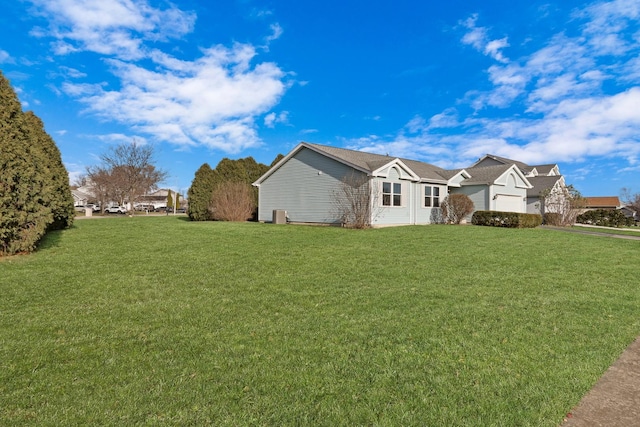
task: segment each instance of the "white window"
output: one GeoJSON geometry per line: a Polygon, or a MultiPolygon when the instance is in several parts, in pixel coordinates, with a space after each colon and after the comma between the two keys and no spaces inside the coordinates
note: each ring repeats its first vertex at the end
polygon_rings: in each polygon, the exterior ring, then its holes
{"type": "Polygon", "coordinates": [[[440,207],[440,187],[434,186],[429,186],[425,186],[424,199],[424,207],[440,207]]]}
{"type": "Polygon", "coordinates": [[[382,206],[402,206],[402,187],[401,183],[382,182],[382,206]]]}

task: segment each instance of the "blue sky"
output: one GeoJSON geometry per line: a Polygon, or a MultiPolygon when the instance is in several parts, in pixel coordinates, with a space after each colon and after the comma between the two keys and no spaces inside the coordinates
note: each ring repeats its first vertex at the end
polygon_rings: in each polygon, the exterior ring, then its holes
{"type": "Polygon", "coordinates": [[[223,158],[252,157],[265,164],[304,141],[375,152],[425,161],[448,169],[469,166],[487,152],[533,164],[558,163],[565,178],[587,196],[618,195],[623,186],[640,193],[640,0],[594,1],[473,1],[451,0],[446,2],[325,0],[321,2],[232,0],[226,1],[184,0],[21,0],[5,2],[0,19],[0,68],[10,80],[26,110],[34,110],[56,142],[72,178],[98,162],[98,156],[114,144],[133,141],[155,145],[158,166],[170,173],[165,186],[186,191],[199,167],[206,162],[213,167],[223,158]]]}

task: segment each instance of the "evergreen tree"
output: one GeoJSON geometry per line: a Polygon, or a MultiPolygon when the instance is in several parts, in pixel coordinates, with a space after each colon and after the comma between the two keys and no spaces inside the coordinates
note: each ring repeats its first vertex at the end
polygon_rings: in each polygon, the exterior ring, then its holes
{"type": "MultiPolygon", "coordinates": [[[[213,219],[210,212],[211,202],[214,189],[229,183],[241,183],[250,185],[254,182],[268,170],[269,166],[257,162],[251,157],[234,160],[227,158],[223,158],[213,170],[206,164],[201,167],[197,172],[188,194],[189,202],[189,217],[193,220],[208,220],[213,219]],[[192,199],[195,195],[196,200],[192,199]]],[[[257,188],[250,187],[255,206],[257,206],[258,196],[257,188]]]]}
{"type": "MultiPolygon", "coordinates": [[[[32,113],[23,113],[20,103],[8,80],[0,73],[0,255],[12,254],[33,251],[44,234],[58,219],[60,226],[69,226],[73,220],[65,215],[68,208],[63,194],[58,198],[61,185],[54,176],[65,176],[59,152],[50,138],[43,129],[42,122],[32,113]]],[[[66,191],[70,193],[67,176],[66,191]]]]}
{"type": "Polygon", "coordinates": [[[172,195],[172,191],[170,190],[168,190],[167,202],[167,206],[168,208],[172,208],[174,207],[173,203],[174,204],[172,195]]]}
{"type": "Polygon", "coordinates": [[[72,225],[75,215],[73,198],[70,187],[68,173],[62,162],[60,151],[51,137],[45,132],[43,122],[32,112],[26,112],[25,117],[28,128],[32,137],[32,144],[40,148],[42,156],[42,160],[40,172],[45,174],[45,183],[48,188],[44,196],[44,201],[47,206],[51,208],[53,216],[53,222],[48,229],[62,229],[67,228],[72,225]]]}
{"type": "Polygon", "coordinates": [[[285,157],[283,154],[278,154],[275,159],[274,159],[270,165],[270,167],[272,167],[274,166],[281,160],[285,157]]]}
{"type": "Polygon", "coordinates": [[[188,215],[191,220],[198,221],[204,221],[212,219],[210,215],[209,208],[215,182],[214,173],[209,164],[205,163],[196,171],[194,179],[188,191],[188,201],[189,199],[188,215]]]}

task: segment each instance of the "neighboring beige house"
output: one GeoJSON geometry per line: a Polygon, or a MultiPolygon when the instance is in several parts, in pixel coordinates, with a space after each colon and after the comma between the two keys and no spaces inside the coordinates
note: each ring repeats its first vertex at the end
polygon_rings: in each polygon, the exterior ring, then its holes
{"type": "Polygon", "coordinates": [[[603,197],[585,197],[585,210],[606,209],[614,210],[621,209],[623,206],[618,197],[616,196],[605,196],[603,197]]]}
{"type": "Polygon", "coordinates": [[[639,216],[637,212],[631,207],[623,205],[623,204],[617,196],[603,196],[599,197],[585,197],[585,206],[584,211],[601,209],[610,210],[621,210],[626,217],[631,218],[638,222],[639,216]]]}

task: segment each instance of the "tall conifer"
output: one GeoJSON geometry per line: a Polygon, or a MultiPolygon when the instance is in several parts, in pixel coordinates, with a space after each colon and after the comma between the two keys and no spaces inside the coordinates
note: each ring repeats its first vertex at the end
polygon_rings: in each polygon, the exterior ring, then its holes
{"type": "Polygon", "coordinates": [[[23,113],[20,103],[8,80],[0,73],[0,255],[12,254],[33,251],[44,234],[59,219],[61,226],[69,226],[73,218],[66,215],[73,206],[73,199],[65,199],[70,192],[66,171],[62,172],[63,167],[57,147],[43,129],[42,123],[35,115],[23,113]],[[61,191],[65,193],[59,203],[57,197],[61,191]],[[62,182],[52,178],[60,175],[62,182]]]}

